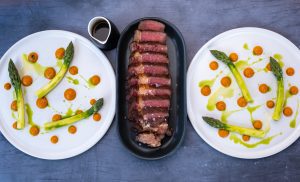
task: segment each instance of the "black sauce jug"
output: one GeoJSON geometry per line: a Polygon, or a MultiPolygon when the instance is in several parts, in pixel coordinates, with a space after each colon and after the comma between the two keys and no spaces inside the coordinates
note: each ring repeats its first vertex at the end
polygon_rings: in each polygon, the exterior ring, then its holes
{"type": "Polygon", "coordinates": [[[101,49],[105,50],[109,50],[113,49],[117,46],[118,40],[120,35],[118,30],[114,24],[108,19],[104,17],[100,16],[99,16],[91,19],[88,25],[88,32],[93,42],[101,49]]]}

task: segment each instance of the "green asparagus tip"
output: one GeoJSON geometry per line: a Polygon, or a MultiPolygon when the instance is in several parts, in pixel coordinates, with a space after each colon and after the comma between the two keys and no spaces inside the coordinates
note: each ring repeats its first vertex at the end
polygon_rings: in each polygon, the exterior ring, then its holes
{"type": "Polygon", "coordinates": [[[226,124],[221,122],[221,121],[218,120],[210,117],[204,116],[202,117],[205,122],[211,126],[215,128],[226,129],[226,124]]]}

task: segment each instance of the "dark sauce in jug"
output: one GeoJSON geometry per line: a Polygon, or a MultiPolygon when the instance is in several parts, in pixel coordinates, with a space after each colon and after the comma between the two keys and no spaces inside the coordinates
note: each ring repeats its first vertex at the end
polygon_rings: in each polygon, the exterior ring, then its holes
{"type": "Polygon", "coordinates": [[[94,27],[92,32],[92,36],[99,40],[100,41],[105,41],[107,39],[109,32],[109,26],[107,22],[103,21],[102,22],[98,22],[94,27]]]}

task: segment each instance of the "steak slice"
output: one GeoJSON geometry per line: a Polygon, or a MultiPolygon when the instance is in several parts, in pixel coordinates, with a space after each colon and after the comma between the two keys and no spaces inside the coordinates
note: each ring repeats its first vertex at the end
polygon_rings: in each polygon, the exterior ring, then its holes
{"type": "Polygon", "coordinates": [[[143,121],[146,121],[151,122],[151,121],[155,122],[156,120],[160,121],[158,120],[162,121],[166,121],[166,117],[167,118],[169,117],[169,113],[167,112],[153,112],[145,114],[143,116],[143,121]]]}
{"type": "Polygon", "coordinates": [[[135,52],[130,58],[130,65],[137,64],[168,64],[169,62],[169,61],[166,55],[161,54],[149,53],[143,53],[135,52]]]}
{"type": "Polygon", "coordinates": [[[140,133],[136,138],[136,140],[140,142],[148,145],[152,147],[157,147],[161,145],[161,139],[157,138],[153,133],[140,133]]]}
{"type": "Polygon", "coordinates": [[[140,43],[140,42],[143,43],[151,42],[153,43],[166,44],[166,34],[162,32],[143,31],[136,30],[135,33],[134,37],[134,41],[140,43]]]}
{"type": "Polygon", "coordinates": [[[138,28],[139,30],[154,31],[163,32],[165,28],[165,25],[157,21],[149,20],[144,20],[140,22],[138,28]]]}
{"type": "Polygon", "coordinates": [[[170,100],[168,99],[158,99],[144,100],[141,98],[139,99],[134,101],[130,103],[129,104],[129,108],[130,112],[132,110],[143,111],[141,110],[149,108],[154,109],[152,108],[161,109],[168,109],[170,106],[170,100]]]}
{"type": "Polygon", "coordinates": [[[129,66],[128,73],[129,78],[133,76],[143,75],[158,76],[168,76],[169,72],[168,68],[165,66],[160,66],[162,65],[157,66],[147,65],[140,65],[138,66],[129,66]]]}
{"type": "Polygon", "coordinates": [[[170,89],[165,89],[161,88],[157,89],[158,88],[153,88],[147,89],[143,87],[139,87],[138,89],[134,88],[132,88],[130,89],[129,98],[140,97],[144,98],[142,99],[149,98],[155,98],[160,99],[158,98],[163,98],[167,99],[171,97],[171,93],[170,89]]]}
{"type": "Polygon", "coordinates": [[[167,54],[168,50],[168,49],[166,45],[159,44],[155,44],[143,43],[132,42],[130,45],[130,48],[131,52],[138,52],[142,53],[147,52],[152,52],[164,54],[167,54]]]}
{"type": "Polygon", "coordinates": [[[139,125],[137,125],[136,129],[138,129],[139,133],[150,132],[154,133],[156,136],[159,135],[164,135],[168,133],[169,132],[168,127],[167,121],[165,119],[164,122],[161,122],[155,125],[151,125],[151,123],[150,122],[146,122],[144,121],[139,123],[139,125]]]}
{"type": "Polygon", "coordinates": [[[142,76],[138,78],[137,77],[133,77],[128,80],[128,85],[129,87],[133,87],[139,85],[148,85],[154,87],[170,87],[171,83],[171,79],[169,78],[159,77],[155,77],[149,76],[151,77],[146,76],[142,76]]]}

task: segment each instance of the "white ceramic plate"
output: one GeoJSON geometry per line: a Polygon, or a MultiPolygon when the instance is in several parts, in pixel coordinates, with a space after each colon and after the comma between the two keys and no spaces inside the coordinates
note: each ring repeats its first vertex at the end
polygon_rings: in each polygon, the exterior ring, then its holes
{"type": "MultiPolygon", "coordinates": [[[[294,112],[292,116],[288,117],[282,116],[281,121],[273,121],[271,118],[273,110],[266,107],[266,101],[276,97],[277,84],[275,78],[271,72],[266,72],[264,69],[269,60],[269,56],[282,56],[285,85],[286,91],[291,85],[295,85],[300,89],[300,63],[300,50],[287,39],[276,33],[268,30],[257,28],[237,28],[223,33],[210,40],[200,49],[193,59],[188,71],[187,78],[187,107],[190,120],[194,128],[204,141],[217,150],[225,154],[235,157],[249,159],[266,157],[272,155],[281,151],[293,143],[300,136],[300,118],[297,114],[299,98],[299,95],[291,97],[287,101],[287,105],[291,107],[294,112]],[[245,60],[255,70],[255,75],[251,78],[245,78],[243,75],[243,66],[238,67],[241,73],[255,102],[247,106],[261,106],[252,115],[253,119],[259,119],[263,121],[263,130],[269,125],[271,129],[265,138],[276,136],[267,144],[261,144],[251,148],[245,146],[239,142],[235,143],[233,138],[237,137],[240,142],[242,135],[232,133],[226,138],[222,138],[218,136],[218,130],[211,127],[203,121],[202,116],[208,116],[220,119],[222,116],[222,112],[215,110],[209,111],[206,106],[211,95],[215,93],[218,89],[226,91],[220,84],[220,80],[223,76],[228,75],[232,78],[232,84],[230,88],[233,93],[232,97],[223,97],[222,94],[217,94],[217,101],[222,100],[227,104],[226,111],[233,111],[241,109],[237,104],[237,98],[241,97],[241,92],[228,68],[218,60],[219,68],[215,71],[209,70],[209,63],[215,59],[208,51],[212,49],[222,50],[228,55],[232,52],[236,52],[239,56],[239,60],[245,60]],[[216,79],[212,87],[212,92],[210,96],[202,96],[198,84],[200,81],[215,78],[218,73],[221,75],[216,79]],[[265,83],[271,87],[271,91],[264,95],[258,91],[258,84],[265,83]],[[262,46],[264,50],[263,56],[254,56],[251,51],[256,44],[262,46]],[[292,66],[295,70],[295,75],[290,77],[285,74],[285,69],[292,66]],[[290,127],[290,121],[296,118],[296,125],[294,128],[290,127]],[[249,50],[246,49],[247,45],[249,50]]],[[[247,109],[234,112],[227,118],[228,123],[241,126],[253,128],[251,121],[251,116],[247,109]]],[[[254,144],[261,141],[261,139],[251,138],[248,144],[254,144]]]]}
{"type": "MultiPolygon", "coordinates": [[[[55,30],[49,30],[35,33],[24,38],[16,43],[5,53],[0,62],[0,77],[1,91],[0,98],[1,102],[0,119],[0,128],[2,133],[10,143],[20,150],[32,156],[44,159],[62,159],[71,157],[79,154],[87,150],[99,141],[104,135],[109,128],[113,119],[115,112],[116,86],[114,72],[108,60],[103,53],[84,37],[70,32],[55,30]],[[15,120],[10,109],[10,105],[13,99],[13,87],[8,91],[4,90],[3,84],[10,81],[8,74],[8,62],[10,58],[14,61],[20,73],[20,76],[27,74],[33,76],[33,84],[28,87],[22,87],[25,94],[25,102],[29,104],[33,111],[33,121],[40,126],[51,120],[53,114],[58,113],[63,115],[67,113],[73,113],[78,109],[85,110],[91,107],[89,101],[93,98],[98,99],[104,97],[104,104],[99,112],[103,118],[99,122],[95,122],[92,117],[78,122],[74,124],[77,128],[77,134],[72,134],[68,133],[68,127],[63,127],[53,131],[44,133],[42,129],[39,135],[34,137],[29,134],[29,126],[26,119],[26,127],[22,130],[16,130],[11,127],[15,120]],[[73,76],[68,72],[60,84],[52,91],[47,96],[50,106],[44,109],[39,109],[36,105],[36,97],[34,93],[36,90],[46,84],[48,80],[44,78],[42,69],[47,66],[52,66],[59,72],[59,61],[57,61],[54,54],[56,49],[60,47],[67,47],[70,41],[73,41],[74,47],[74,57],[71,66],[74,65],[79,68],[79,74],[73,76]],[[42,66],[33,66],[22,59],[23,53],[28,54],[33,51],[37,52],[39,55],[38,63],[42,66]],[[77,93],[76,100],[69,102],[64,99],[64,91],[68,88],[74,88],[77,93]],[[101,76],[101,83],[92,89],[86,81],[95,74],[101,76]],[[57,144],[51,144],[50,137],[57,134],[59,141],[57,144]],[[78,85],[73,84],[67,77],[71,77],[78,80],[78,85]]],[[[17,116],[17,111],[14,115],[17,116]]]]}

